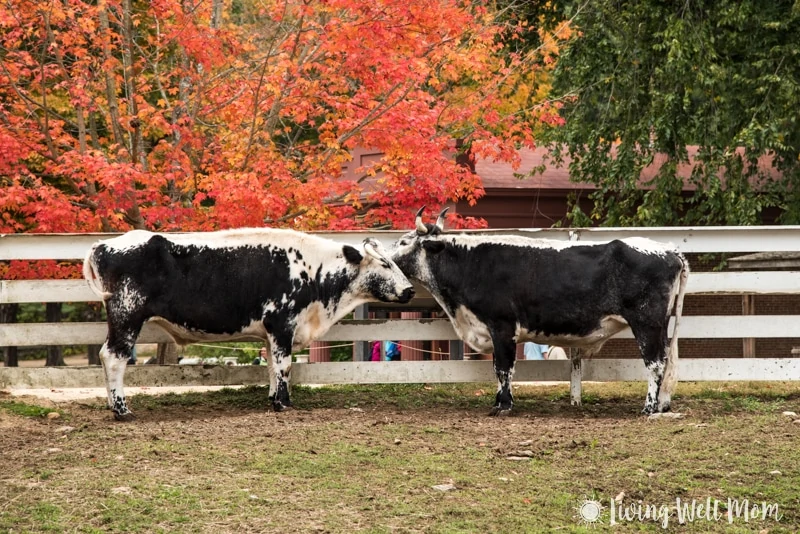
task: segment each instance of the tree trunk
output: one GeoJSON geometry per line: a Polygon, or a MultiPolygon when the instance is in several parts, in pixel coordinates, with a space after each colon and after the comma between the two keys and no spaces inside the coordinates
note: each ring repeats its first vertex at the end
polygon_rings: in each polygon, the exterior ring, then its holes
{"type": "MultiPolygon", "coordinates": [[[[0,305],[0,324],[5,323],[16,323],[19,309],[19,304],[16,303],[0,305]]],[[[18,367],[18,347],[3,347],[3,351],[4,365],[7,367],[18,367]]]]}
{"type": "MultiPolygon", "coordinates": [[[[108,105],[109,120],[116,143],[130,150],[120,122],[120,116],[116,81],[113,70],[109,68],[105,70],[106,86],[105,86],[108,105]]],[[[107,7],[104,1],[99,7],[98,11],[100,26],[103,36],[103,53],[105,61],[110,64],[113,64],[113,59],[111,47],[109,43],[111,32],[107,7]]]]}
{"type": "MultiPolygon", "coordinates": [[[[63,350],[62,346],[47,346],[47,353],[46,366],[66,366],[63,357],[63,350]]],[[[60,322],[62,317],[61,308],[61,303],[46,303],[46,321],[48,322],[55,323],[60,322]]]]}
{"type": "Polygon", "coordinates": [[[210,23],[210,27],[213,29],[219,29],[221,25],[222,20],[223,8],[223,0],[212,0],[212,15],[210,23]]]}

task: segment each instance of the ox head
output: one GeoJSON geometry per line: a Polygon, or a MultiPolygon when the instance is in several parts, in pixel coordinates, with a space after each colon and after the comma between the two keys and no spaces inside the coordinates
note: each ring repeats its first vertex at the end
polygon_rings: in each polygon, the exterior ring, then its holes
{"type": "Polygon", "coordinates": [[[438,254],[445,248],[445,243],[437,237],[443,233],[444,220],[448,207],[442,210],[434,224],[423,223],[422,216],[424,206],[416,213],[415,230],[405,234],[393,244],[391,257],[408,277],[418,280],[424,284],[429,281],[426,268],[428,256],[438,254]]]}
{"type": "Polygon", "coordinates": [[[358,275],[355,282],[367,297],[371,300],[379,300],[385,302],[396,302],[405,303],[411,300],[415,293],[413,285],[389,256],[379,241],[372,238],[368,238],[363,241],[362,246],[357,248],[345,244],[343,248],[344,257],[349,264],[358,267],[358,275]]]}

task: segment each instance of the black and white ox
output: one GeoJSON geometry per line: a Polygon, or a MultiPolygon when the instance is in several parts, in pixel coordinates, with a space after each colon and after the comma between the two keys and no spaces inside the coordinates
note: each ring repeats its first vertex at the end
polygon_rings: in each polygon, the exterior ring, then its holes
{"type": "Polygon", "coordinates": [[[491,415],[509,415],[513,405],[511,382],[514,369],[516,343],[529,341],[560,346],[580,347],[588,357],[597,352],[608,338],[628,327],[633,331],[649,374],[649,384],[644,413],[667,411],[677,379],[677,331],[689,270],[687,261],[674,247],[642,238],[630,238],[603,243],[581,243],[496,235],[443,234],[444,210],[434,224],[423,224],[422,209],[417,213],[416,230],[403,235],[393,246],[392,258],[408,277],[419,282],[428,289],[447,314],[460,338],[479,353],[493,353],[498,389],[491,415]],[[668,323],[674,310],[675,322],[670,343],[668,339],[668,323]]]}
{"type": "Polygon", "coordinates": [[[93,245],[84,262],[84,275],[92,288],[104,301],[108,318],[108,337],[101,351],[110,407],[119,421],[133,419],[123,392],[124,370],[142,326],[149,320],[158,323],[180,344],[202,341],[263,340],[269,346],[271,359],[270,396],[274,410],[280,411],[291,405],[287,383],[292,350],[301,350],[359,305],[372,301],[407,303],[414,295],[413,286],[389,257],[379,242],[369,238],[357,247],[294,231],[277,229],[241,229],[216,232],[167,235],[138,230],[93,245]]]}

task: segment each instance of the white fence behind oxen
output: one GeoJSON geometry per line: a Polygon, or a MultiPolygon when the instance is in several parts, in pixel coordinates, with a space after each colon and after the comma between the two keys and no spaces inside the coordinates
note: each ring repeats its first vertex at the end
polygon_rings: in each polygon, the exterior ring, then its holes
{"type": "MultiPolygon", "coordinates": [[[[705,253],[800,252],[800,226],[772,226],[766,227],[654,228],[620,229],[534,229],[482,231],[571,241],[599,241],[638,236],[675,244],[684,254],[705,253]]],[[[298,384],[465,382],[494,381],[491,361],[416,361],[382,362],[359,361],[331,363],[294,363],[291,382],[298,384]]],[[[580,380],[601,381],[647,380],[641,359],[595,359],[580,361],[519,361],[516,366],[515,381],[572,380],[573,399],[579,398],[580,380]]],[[[680,339],[763,338],[800,338],[800,315],[683,316],[679,331],[680,339]]],[[[685,381],[762,380],[800,380],[800,360],[787,357],[680,359],[678,379],[685,381]]],[[[126,383],[131,386],[222,385],[267,383],[267,367],[247,366],[136,366],[128,368],[126,383]]],[[[695,272],[690,275],[686,294],[733,294],[748,295],[800,294],[800,272],[782,270],[751,272],[695,272]]],[[[320,341],[425,340],[456,340],[456,335],[447,319],[366,320],[343,321],[334,326],[320,341]]],[[[112,234],[0,235],[0,260],[82,260],[91,244],[112,234]]],[[[25,346],[102,344],[106,335],[106,323],[21,323],[0,325],[0,346],[25,346]]],[[[0,280],[0,303],[87,302],[98,300],[83,280],[47,280],[25,281],[0,280]]],[[[87,367],[0,368],[0,387],[102,387],[103,381],[99,366],[87,367]]],[[[387,247],[401,235],[401,231],[323,233],[324,237],[356,245],[368,236],[377,238],[387,247]]],[[[167,342],[171,340],[157,325],[147,324],[139,339],[139,343],[167,342]]],[[[629,329],[617,336],[632,338],[629,329]]],[[[416,305],[426,298],[421,296],[416,305]]]]}

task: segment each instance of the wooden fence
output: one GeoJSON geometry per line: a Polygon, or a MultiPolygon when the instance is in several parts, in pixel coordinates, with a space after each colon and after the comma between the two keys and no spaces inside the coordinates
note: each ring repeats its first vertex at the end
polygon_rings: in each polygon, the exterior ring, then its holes
{"type": "MultiPolygon", "coordinates": [[[[674,244],[684,253],[707,253],[800,252],[800,226],[765,227],[649,228],[625,229],[528,229],[479,232],[489,234],[509,234],[570,241],[603,241],[637,235],[674,244]]],[[[491,361],[405,361],[395,362],[296,363],[292,370],[292,382],[303,384],[458,382],[493,381],[491,361]]],[[[645,370],[641,360],[599,358],[568,361],[517,361],[515,381],[572,380],[574,397],[579,398],[580,380],[601,381],[646,380],[645,370]]],[[[800,315],[730,315],[726,316],[683,316],[679,335],[680,339],[759,338],[800,338],[800,315]]],[[[679,376],[682,381],[767,380],[800,380],[800,360],[787,356],[776,358],[736,358],[680,359],[679,376]]],[[[800,272],[778,270],[753,272],[703,272],[690,275],[687,294],[800,294],[800,272]]],[[[320,341],[346,340],[367,341],[379,339],[428,340],[454,340],[458,338],[447,319],[410,319],[402,320],[356,320],[339,322],[320,341]]],[[[126,380],[129,385],[263,384],[267,379],[266,369],[257,367],[185,366],[135,367],[129,369],[126,380]]],[[[0,236],[0,260],[81,260],[91,244],[112,234],[14,234],[0,236]]],[[[21,323],[0,325],[0,346],[21,346],[101,344],[107,335],[105,323],[21,323]]],[[[44,280],[26,281],[4,280],[0,282],[0,303],[87,302],[98,300],[83,280],[44,280]]],[[[100,387],[103,383],[99,367],[72,367],[64,368],[0,368],[0,387],[100,387]]],[[[387,248],[401,235],[401,231],[321,233],[325,237],[352,244],[360,243],[366,237],[378,238],[387,248]]],[[[140,343],[165,342],[170,340],[157,325],[147,324],[139,339],[140,343]]],[[[617,336],[633,337],[628,329],[617,336]]]]}

